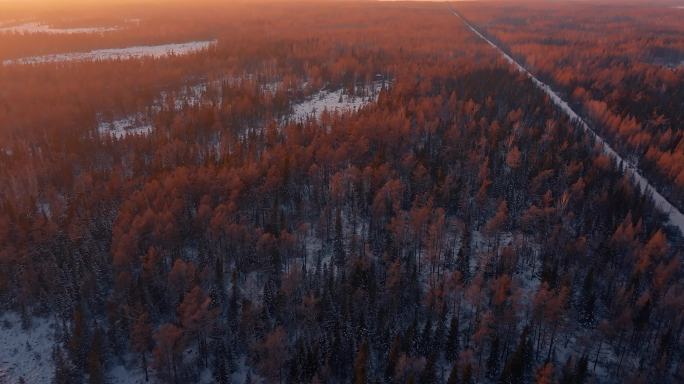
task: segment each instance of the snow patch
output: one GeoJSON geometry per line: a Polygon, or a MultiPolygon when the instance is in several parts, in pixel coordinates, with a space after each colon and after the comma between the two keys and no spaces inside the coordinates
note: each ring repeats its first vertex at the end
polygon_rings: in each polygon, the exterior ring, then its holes
{"type": "Polygon", "coordinates": [[[345,94],[343,88],[336,91],[322,90],[313,95],[303,102],[293,105],[293,112],[289,119],[296,121],[302,121],[310,118],[319,119],[324,111],[333,112],[354,112],[366,105],[377,100],[380,91],[383,87],[383,82],[376,82],[371,86],[366,88],[368,96],[358,96],[345,94]]]}
{"type": "MultiPolygon", "coordinates": [[[[154,100],[150,109],[152,114],[159,113],[165,106],[178,111],[187,106],[192,107],[214,103],[222,104],[223,100],[221,88],[224,83],[235,85],[250,79],[236,78],[224,78],[219,80],[206,81],[190,85],[186,85],[175,91],[162,91],[159,96],[154,100]],[[215,91],[215,100],[208,95],[215,91]]],[[[152,117],[142,113],[136,113],[111,121],[106,121],[99,117],[97,131],[102,136],[110,136],[116,139],[121,139],[127,136],[138,135],[149,135],[153,130],[152,117]]],[[[262,91],[275,93],[281,82],[270,82],[259,86],[262,91]]],[[[215,143],[218,155],[220,142],[215,143]]]]}
{"type": "Polygon", "coordinates": [[[46,202],[38,202],[36,203],[37,207],[37,211],[38,213],[43,215],[48,218],[50,218],[52,213],[50,204],[46,202]]]}
{"type": "Polygon", "coordinates": [[[3,65],[22,64],[32,64],[77,61],[91,61],[118,60],[137,59],[146,57],[159,58],[175,55],[183,55],[204,50],[216,44],[216,40],[208,41],[194,41],[190,42],[147,46],[136,46],[124,48],[114,48],[94,50],[86,52],[74,52],[34,56],[17,59],[11,59],[3,61],[3,65]]]}
{"type": "MultiPolygon", "coordinates": [[[[120,364],[110,368],[107,373],[107,382],[111,384],[141,384],[146,383],[144,372],[142,367],[128,368],[124,365],[120,364]]],[[[153,377],[155,371],[150,367],[148,373],[151,380],[149,381],[154,382],[153,377]]]]}
{"type": "Polygon", "coordinates": [[[110,122],[99,122],[97,129],[99,134],[105,136],[110,136],[115,139],[121,139],[127,136],[140,135],[145,136],[151,133],[154,128],[142,114],[135,115],[126,117],[110,122]]]}
{"type": "Polygon", "coordinates": [[[56,336],[56,326],[52,320],[33,316],[31,325],[27,330],[22,329],[20,315],[13,312],[6,312],[0,318],[0,367],[0,382],[15,383],[23,379],[27,383],[47,383],[51,381],[54,371],[54,363],[52,359],[52,351],[57,343],[56,336]]]}

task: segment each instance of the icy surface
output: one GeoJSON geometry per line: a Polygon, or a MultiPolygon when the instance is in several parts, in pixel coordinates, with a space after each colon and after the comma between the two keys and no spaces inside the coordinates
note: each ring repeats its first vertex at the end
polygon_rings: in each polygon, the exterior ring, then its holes
{"type": "Polygon", "coordinates": [[[75,52],[34,56],[17,59],[4,60],[2,65],[21,64],[28,64],[49,63],[71,61],[89,61],[112,60],[120,60],[150,57],[159,58],[172,55],[182,55],[203,50],[208,48],[217,42],[214,40],[208,41],[199,41],[149,46],[136,46],[124,48],[115,48],[94,50],[86,52],[75,52]]]}
{"type": "Polygon", "coordinates": [[[512,65],[519,71],[531,79],[537,87],[547,94],[550,99],[573,121],[580,125],[588,134],[594,138],[596,143],[601,147],[604,153],[616,161],[618,165],[624,169],[625,173],[631,177],[635,185],[639,187],[645,194],[650,195],[656,207],[667,215],[671,224],[677,227],[682,234],[684,234],[684,215],[662,195],[655,188],[639,171],[636,167],[626,161],[600,136],[570,107],[568,103],[564,100],[546,84],[541,81],[528,71],[514,59],[481,33],[467,21],[457,11],[452,11],[471,31],[498,51],[504,58],[508,62],[512,65]]]}
{"type": "Polygon", "coordinates": [[[53,348],[56,344],[55,335],[55,328],[51,320],[37,317],[33,317],[31,326],[27,330],[22,329],[20,316],[12,312],[8,312],[0,316],[0,383],[18,383],[22,377],[26,383],[50,383],[54,370],[52,355],[53,348]]]}
{"type": "Polygon", "coordinates": [[[293,112],[290,118],[296,121],[305,120],[309,118],[319,119],[323,111],[334,112],[351,112],[356,111],[362,107],[376,100],[379,93],[383,86],[383,82],[377,82],[367,90],[368,95],[364,96],[346,95],[341,88],[336,91],[322,90],[300,103],[293,105],[293,112]]]}
{"type": "Polygon", "coordinates": [[[115,31],[121,29],[118,27],[86,27],[64,28],[54,28],[46,24],[38,22],[31,22],[10,26],[0,27],[0,33],[16,33],[27,34],[36,33],[59,34],[68,34],[91,33],[101,33],[115,31]]]}

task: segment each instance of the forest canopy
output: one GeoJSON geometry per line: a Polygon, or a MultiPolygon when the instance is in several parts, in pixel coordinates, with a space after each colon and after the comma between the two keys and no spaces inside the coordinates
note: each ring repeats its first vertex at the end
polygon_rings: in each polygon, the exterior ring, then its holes
{"type": "Polygon", "coordinates": [[[620,164],[543,91],[454,15],[455,10],[564,97],[622,155],[674,204],[682,208],[682,96],[684,34],[671,5],[534,4],[358,2],[199,3],[195,6],[149,4],[76,8],[68,17],[64,8],[13,8],[0,19],[0,127],[0,343],[0,370],[12,382],[96,383],[562,383],[681,382],[684,378],[684,289],[682,234],[620,164]],[[20,58],[211,40],[211,44],[182,53],[23,63],[20,58]]]}

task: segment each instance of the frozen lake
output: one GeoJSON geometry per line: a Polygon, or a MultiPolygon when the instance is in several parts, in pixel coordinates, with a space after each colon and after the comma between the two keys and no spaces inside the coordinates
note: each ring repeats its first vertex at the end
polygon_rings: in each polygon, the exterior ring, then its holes
{"type": "Polygon", "coordinates": [[[58,34],[71,34],[94,33],[101,33],[115,31],[121,29],[118,27],[78,27],[56,28],[46,24],[38,22],[28,22],[30,23],[17,24],[17,25],[0,27],[0,33],[11,33],[30,34],[35,33],[58,34]]]}
{"type": "Polygon", "coordinates": [[[57,62],[80,61],[121,60],[149,57],[158,58],[173,55],[182,55],[204,50],[215,44],[217,40],[209,40],[207,41],[195,41],[189,42],[147,46],[135,46],[123,48],[114,48],[94,50],[85,52],[76,52],[41,55],[3,61],[3,65],[51,63],[57,62]]]}

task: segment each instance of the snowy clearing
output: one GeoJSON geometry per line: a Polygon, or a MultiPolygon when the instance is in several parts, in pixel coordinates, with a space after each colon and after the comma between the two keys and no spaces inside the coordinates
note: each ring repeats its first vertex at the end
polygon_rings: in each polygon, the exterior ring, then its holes
{"type": "Polygon", "coordinates": [[[12,312],[8,312],[0,316],[0,366],[0,383],[17,383],[23,378],[25,383],[47,383],[51,381],[54,371],[52,352],[56,343],[55,336],[55,326],[51,320],[38,317],[31,317],[32,326],[27,330],[22,329],[20,315],[12,312]]]}
{"type": "Polygon", "coordinates": [[[3,65],[22,64],[32,64],[77,61],[125,60],[128,59],[135,59],[147,57],[159,58],[174,55],[183,55],[203,50],[208,48],[215,44],[217,40],[210,40],[208,41],[199,41],[149,46],[136,46],[124,48],[115,48],[94,50],[86,52],[76,52],[44,55],[27,57],[18,59],[11,59],[3,61],[3,65]]]}
{"type": "Polygon", "coordinates": [[[604,153],[616,161],[619,167],[623,168],[626,174],[632,177],[633,183],[642,190],[645,194],[650,195],[656,207],[663,212],[668,215],[670,224],[676,226],[683,235],[684,233],[684,215],[662,195],[655,188],[634,166],[624,159],[575,112],[566,101],[565,101],[546,84],[541,81],[532,74],[514,59],[481,33],[456,11],[452,9],[452,13],[457,17],[475,34],[499,52],[507,62],[514,66],[518,71],[524,74],[532,80],[537,87],[547,94],[553,103],[558,107],[573,121],[580,125],[595,141],[601,148],[604,153]]]}
{"type": "Polygon", "coordinates": [[[31,22],[27,23],[3,27],[0,28],[0,33],[11,33],[30,34],[35,33],[58,34],[80,34],[103,33],[119,30],[119,27],[83,27],[61,28],[55,28],[50,26],[50,25],[38,22],[31,22]]]}
{"type": "Polygon", "coordinates": [[[367,96],[346,95],[342,89],[336,91],[322,90],[313,95],[303,102],[293,105],[293,111],[289,119],[297,121],[301,121],[310,118],[319,119],[324,111],[333,112],[353,112],[372,102],[376,101],[380,91],[384,87],[384,82],[375,82],[373,85],[365,89],[367,96]]]}
{"type": "Polygon", "coordinates": [[[121,139],[130,135],[148,135],[153,129],[153,127],[141,113],[140,115],[130,116],[110,122],[99,122],[97,130],[100,135],[108,135],[116,139],[121,139]]]}

